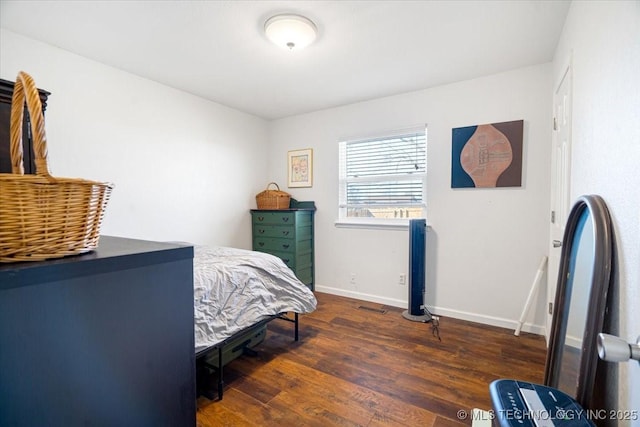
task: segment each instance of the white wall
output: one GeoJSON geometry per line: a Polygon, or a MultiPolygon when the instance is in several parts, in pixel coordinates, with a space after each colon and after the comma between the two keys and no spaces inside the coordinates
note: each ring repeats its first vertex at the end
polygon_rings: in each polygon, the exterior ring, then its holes
{"type": "MultiPolygon", "coordinates": [[[[640,334],[640,176],[638,170],[640,159],[640,3],[636,1],[573,1],[554,60],[554,75],[556,79],[568,58],[572,57],[573,73],[573,103],[571,199],[584,194],[599,194],[604,198],[611,212],[616,242],[616,264],[612,293],[616,298],[611,316],[616,320],[612,331],[632,343],[640,334]]],[[[607,386],[607,407],[611,409],[635,411],[635,421],[619,421],[620,425],[640,425],[640,365],[633,363],[609,364],[609,371],[617,374],[607,386]]],[[[606,424],[616,424],[610,418],[606,424]]]]}
{"type": "Polygon", "coordinates": [[[0,33],[0,77],[13,81],[20,69],[33,76],[38,86],[51,92],[46,113],[46,126],[49,143],[50,167],[54,176],[74,177],[113,182],[116,186],[107,209],[102,231],[106,234],[153,240],[176,240],[251,248],[251,233],[249,209],[255,207],[255,194],[263,189],[267,172],[267,123],[263,120],[84,58],[2,29],[0,33]]]}
{"type": "MultiPolygon", "coordinates": [[[[438,314],[515,328],[540,261],[547,251],[549,207],[551,119],[551,66],[546,64],[463,82],[278,120],[271,124],[270,179],[284,185],[287,179],[286,152],[293,149],[314,148],[314,175],[312,188],[288,190],[297,200],[315,200],[318,208],[316,219],[316,286],[319,290],[407,308],[408,287],[398,285],[399,275],[408,269],[408,231],[336,228],[338,193],[338,141],[343,138],[357,137],[428,123],[428,222],[433,228],[428,234],[427,303],[438,314]],[[524,119],[523,187],[517,188],[483,189],[451,189],[451,128],[524,119]],[[351,273],[356,275],[356,285],[350,284],[351,273]]],[[[539,297],[524,329],[542,333],[544,325],[543,302],[539,297]]]]}

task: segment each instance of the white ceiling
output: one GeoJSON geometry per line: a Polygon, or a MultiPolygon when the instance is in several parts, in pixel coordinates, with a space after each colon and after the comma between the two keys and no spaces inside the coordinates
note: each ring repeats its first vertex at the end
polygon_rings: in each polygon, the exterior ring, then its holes
{"type": "Polygon", "coordinates": [[[67,1],[19,1],[1,0],[0,5],[0,23],[2,27],[126,71],[267,119],[273,119],[430,87],[551,61],[570,3],[562,0],[464,1],[67,1]],[[305,50],[289,52],[269,43],[263,33],[264,22],[272,15],[286,12],[302,14],[314,21],[319,30],[319,38],[305,50]]]}

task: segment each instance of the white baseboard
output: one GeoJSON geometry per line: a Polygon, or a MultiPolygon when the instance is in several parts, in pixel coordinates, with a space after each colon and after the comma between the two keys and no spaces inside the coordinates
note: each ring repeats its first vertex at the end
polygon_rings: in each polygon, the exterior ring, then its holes
{"type": "MultiPolygon", "coordinates": [[[[448,316],[453,318],[475,322],[493,326],[501,327],[515,330],[518,325],[518,321],[512,320],[480,314],[467,312],[439,307],[433,307],[433,310],[430,306],[426,307],[434,314],[442,316],[448,316]]],[[[521,330],[539,335],[544,335],[545,330],[544,326],[531,324],[532,323],[524,323],[521,330]]]]}
{"type": "MultiPolygon", "coordinates": [[[[463,320],[515,330],[518,325],[518,320],[512,320],[480,314],[434,306],[427,306],[428,310],[435,315],[463,320]]],[[[382,297],[349,290],[316,285],[315,291],[336,295],[402,308],[408,308],[408,301],[382,297]]],[[[541,325],[537,325],[525,322],[521,329],[522,331],[540,335],[545,335],[545,327],[541,325]]]]}
{"type": "Polygon", "coordinates": [[[407,301],[388,298],[352,291],[336,288],[315,285],[315,291],[336,295],[352,298],[365,301],[378,303],[400,308],[407,308],[408,305],[407,301]]]}

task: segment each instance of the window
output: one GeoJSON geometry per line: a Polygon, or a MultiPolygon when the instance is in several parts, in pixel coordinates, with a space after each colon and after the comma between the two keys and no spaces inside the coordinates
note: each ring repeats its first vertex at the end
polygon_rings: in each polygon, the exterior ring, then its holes
{"type": "Polygon", "coordinates": [[[341,141],[339,145],[339,223],[404,224],[408,218],[425,218],[426,156],[426,142],[427,134],[426,127],[397,133],[390,136],[357,140],[341,141]]]}

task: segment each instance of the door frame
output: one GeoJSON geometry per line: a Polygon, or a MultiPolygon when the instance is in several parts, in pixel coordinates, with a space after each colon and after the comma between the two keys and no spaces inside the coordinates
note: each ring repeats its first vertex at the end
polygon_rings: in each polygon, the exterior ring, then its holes
{"type": "MultiPolygon", "coordinates": [[[[558,111],[556,111],[556,105],[558,105],[558,94],[561,87],[566,80],[568,85],[569,103],[569,119],[568,123],[567,148],[564,154],[566,158],[564,174],[566,195],[564,201],[565,205],[563,211],[565,217],[559,220],[566,221],[571,205],[570,201],[571,177],[573,99],[573,67],[572,54],[570,54],[561,68],[557,78],[554,83],[552,101],[553,106],[552,141],[551,173],[555,174],[558,159],[555,153],[558,140],[558,133],[555,124],[558,119],[558,111]]],[[[548,344],[552,325],[553,317],[555,298],[559,269],[559,260],[561,249],[553,247],[554,236],[552,235],[554,223],[552,216],[554,213],[553,209],[556,209],[555,216],[555,220],[558,220],[557,206],[552,205],[549,214],[550,223],[548,248],[549,252],[549,261],[547,265],[547,305],[545,308],[546,317],[545,336],[548,344]],[[554,250],[558,252],[558,262],[552,262],[552,253],[554,250]],[[553,269],[552,266],[558,267],[553,269]]],[[[552,176],[550,191],[550,198],[553,203],[556,196],[558,189],[552,176]]]]}

